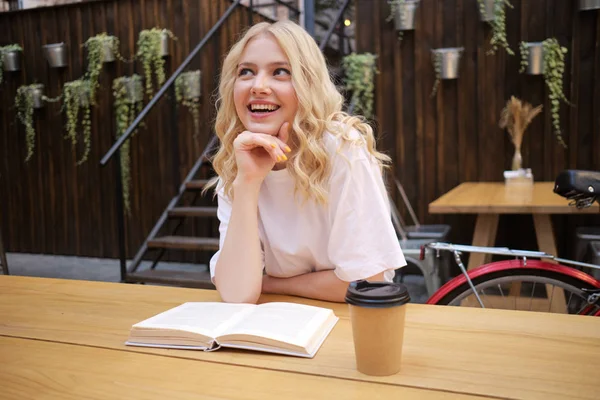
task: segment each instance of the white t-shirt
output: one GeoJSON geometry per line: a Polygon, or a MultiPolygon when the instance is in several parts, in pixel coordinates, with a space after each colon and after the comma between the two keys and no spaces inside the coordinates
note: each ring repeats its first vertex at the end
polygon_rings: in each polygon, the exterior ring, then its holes
{"type": "MultiPolygon", "coordinates": [[[[379,166],[363,144],[353,144],[326,132],[324,140],[327,149],[331,156],[332,169],[328,187],[328,203],[324,205],[310,199],[302,203],[301,194],[294,195],[294,181],[287,169],[269,172],[260,189],[258,203],[258,225],[265,271],[269,276],[285,278],[323,270],[333,270],[339,279],[349,282],[370,277],[384,271],[385,281],[391,281],[394,275],[394,269],[407,265],[392,224],[388,197],[379,166]]],[[[222,249],[232,209],[231,199],[220,189],[218,193],[218,217],[220,221],[220,245],[222,249]]],[[[210,260],[210,272],[213,277],[220,250],[210,260]]]]}

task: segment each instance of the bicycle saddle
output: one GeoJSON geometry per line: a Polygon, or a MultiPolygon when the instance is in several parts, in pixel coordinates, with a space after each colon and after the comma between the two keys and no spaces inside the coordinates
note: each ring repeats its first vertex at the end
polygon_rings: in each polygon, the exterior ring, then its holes
{"type": "Polygon", "coordinates": [[[579,208],[589,207],[600,195],[600,172],[577,170],[567,170],[560,173],[555,180],[554,192],[559,195],[568,199],[575,201],[575,205],[579,208]]]}

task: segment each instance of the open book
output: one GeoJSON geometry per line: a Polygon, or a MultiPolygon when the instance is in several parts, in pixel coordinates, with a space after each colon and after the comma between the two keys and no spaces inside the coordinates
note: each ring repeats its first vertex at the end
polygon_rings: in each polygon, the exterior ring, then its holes
{"type": "Polygon", "coordinates": [[[332,310],[323,308],[299,304],[277,302],[258,305],[248,304],[234,304],[210,302],[188,302],[159,314],[132,326],[127,345],[152,347],[161,347],[204,350],[209,351],[224,347],[246,349],[312,358],[316,353],[338,320],[332,310]]]}

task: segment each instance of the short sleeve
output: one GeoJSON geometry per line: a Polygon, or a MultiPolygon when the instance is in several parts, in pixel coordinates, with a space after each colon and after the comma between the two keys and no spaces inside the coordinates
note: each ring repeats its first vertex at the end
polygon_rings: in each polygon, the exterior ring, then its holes
{"type": "Polygon", "coordinates": [[[381,171],[376,161],[367,151],[363,144],[345,144],[345,145],[334,157],[330,181],[329,204],[329,214],[331,230],[328,248],[328,255],[335,268],[335,273],[342,281],[352,281],[366,278],[384,272],[385,279],[389,281],[393,276],[394,270],[407,264],[392,224],[389,202],[381,171]]]}

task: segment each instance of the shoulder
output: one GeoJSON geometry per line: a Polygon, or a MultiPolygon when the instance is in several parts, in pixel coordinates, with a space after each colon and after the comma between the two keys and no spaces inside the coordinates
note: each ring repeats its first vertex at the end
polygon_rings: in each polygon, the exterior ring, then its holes
{"type": "Polygon", "coordinates": [[[371,156],[368,151],[366,140],[362,134],[357,130],[341,123],[335,123],[323,134],[323,143],[333,162],[339,159],[346,159],[351,162],[363,159],[370,160],[371,156]]]}

